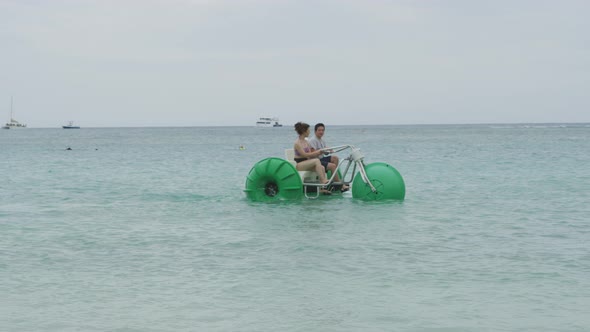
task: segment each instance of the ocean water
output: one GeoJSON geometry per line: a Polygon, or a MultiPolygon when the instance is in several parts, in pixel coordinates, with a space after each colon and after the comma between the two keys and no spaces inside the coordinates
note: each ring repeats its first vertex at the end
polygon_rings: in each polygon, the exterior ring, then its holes
{"type": "Polygon", "coordinates": [[[282,157],[296,138],[292,128],[214,127],[177,128],[41,129],[0,130],[0,331],[590,331],[590,124],[543,125],[332,126],[325,131],[329,145],[353,144],[363,150],[366,162],[386,162],[401,171],[408,191],[404,202],[364,202],[353,199],[350,192],[310,201],[259,203],[248,202],[243,191],[247,173],[256,162],[270,156],[282,157]]]}

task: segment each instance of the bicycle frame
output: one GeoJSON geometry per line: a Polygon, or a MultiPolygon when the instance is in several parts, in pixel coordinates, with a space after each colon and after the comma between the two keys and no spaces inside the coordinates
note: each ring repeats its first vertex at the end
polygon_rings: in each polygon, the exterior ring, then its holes
{"type": "Polygon", "coordinates": [[[328,187],[332,185],[347,185],[352,182],[358,166],[360,176],[363,181],[370,186],[372,192],[376,193],[377,190],[368,178],[365,169],[364,156],[360,150],[351,145],[341,145],[343,146],[329,147],[320,150],[328,153],[323,156],[328,156],[335,153],[350,149],[350,155],[342,160],[347,161],[347,162],[339,182],[335,182],[334,179],[341,167],[344,163],[340,162],[338,166],[331,176],[327,184],[322,184],[315,182],[303,182],[305,198],[314,199],[319,198],[320,191],[319,189],[328,187]],[[316,195],[312,196],[308,195],[308,187],[316,187],[316,195]],[[346,179],[351,166],[352,166],[352,169],[349,180],[346,179]]]}

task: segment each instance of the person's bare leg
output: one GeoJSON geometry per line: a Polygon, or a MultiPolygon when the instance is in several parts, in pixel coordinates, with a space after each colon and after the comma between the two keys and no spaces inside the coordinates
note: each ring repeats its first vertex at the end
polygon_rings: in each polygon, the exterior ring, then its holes
{"type": "Polygon", "coordinates": [[[316,164],[314,159],[309,159],[311,160],[306,160],[296,164],[296,169],[300,171],[314,171],[316,168],[316,164]]]}
{"type": "Polygon", "coordinates": [[[334,155],[332,155],[331,158],[330,162],[336,165],[337,167],[339,163],[339,159],[338,156],[334,155]]]}
{"type": "Polygon", "coordinates": [[[325,184],[329,182],[326,176],[326,174],[324,168],[319,160],[320,159],[314,159],[317,161],[315,166],[315,170],[318,174],[320,178],[320,182],[323,184],[325,184]]]}
{"type": "Polygon", "coordinates": [[[327,167],[329,171],[331,171],[334,177],[334,181],[336,182],[340,182],[339,176],[338,174],[336,165],[332,163],[328,163],[327,167]]]}

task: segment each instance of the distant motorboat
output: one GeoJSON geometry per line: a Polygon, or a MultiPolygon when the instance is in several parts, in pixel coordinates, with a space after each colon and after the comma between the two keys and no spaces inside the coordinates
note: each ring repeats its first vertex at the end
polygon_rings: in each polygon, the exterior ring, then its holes
{"type": "Polygon", "coordinates": [[[28,125],[19,123],[18,121],[13,118],[13,99],[11,95],[11,110],[10,121],[8,122],[3,126],[2,125],[2,129],[23,129],[27,127],[27,126],[28,125]]]}
{"type": "Polygon", "coordinates": [[[282,127],[283,125],[279,123],[279,119],[275,117],[271,118],[272,117],[262,117],[256,122],[256,126],[259,127],[282,127]]]}
{"type": "Polygon", "coordinates": [[[69,121],[68,125],[65,125],[61,127],[64,129],[80,129],[80,127],[79,126],[75,126],[73,123],[73,121],[69,121]]]}

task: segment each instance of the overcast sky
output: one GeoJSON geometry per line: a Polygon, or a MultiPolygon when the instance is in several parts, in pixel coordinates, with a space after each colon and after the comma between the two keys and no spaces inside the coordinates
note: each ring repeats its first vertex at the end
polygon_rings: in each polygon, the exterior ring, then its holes
{"type": "Polygon", "coordinates": [[[311,123],[321,121],[327,124],[407,124],[549,122],[590,122],[590,1],[497,0],[491,1],[464,0],[450,1],[438,0],[391,1],[383,0],[140,0],[0,0],[0,119],[3,124],[10,115],[10,96],[14,96],[14,118],[33,127],[57,127],[71,120],[84,127],[105,126],[176,126],[253,125],[259,116],[277,116],[286,126],[301,120],[311,123]]]}

